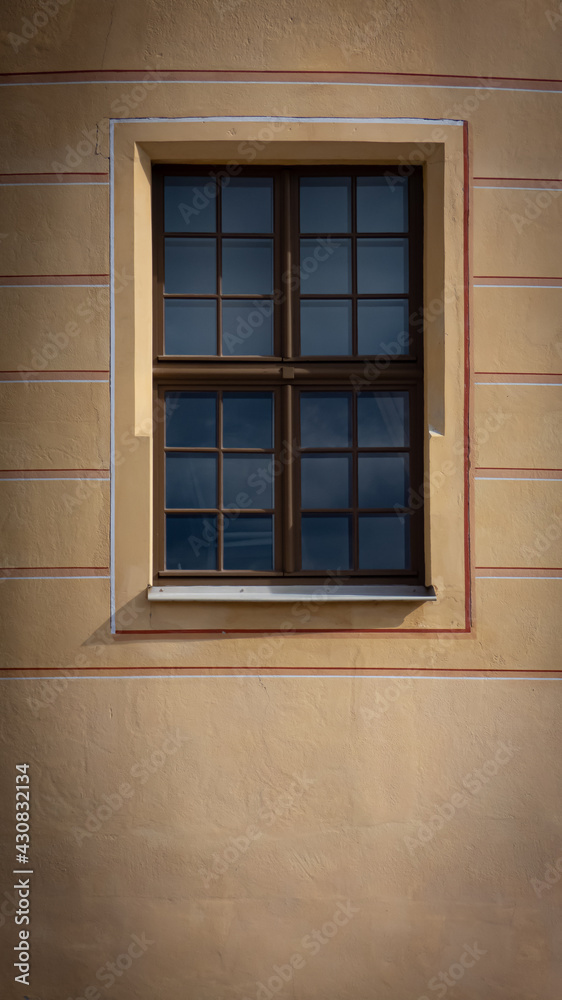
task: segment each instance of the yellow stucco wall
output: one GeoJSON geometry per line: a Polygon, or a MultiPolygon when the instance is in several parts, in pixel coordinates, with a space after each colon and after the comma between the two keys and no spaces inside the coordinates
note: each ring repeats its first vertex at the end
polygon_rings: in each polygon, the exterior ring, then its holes
{"type": "MultiPolygon", "coordinates": [[[[0,371],[3,557],[2,606],[3,877],[0,910],[5,997],[147,1000],[171,996],[198,1000],[409,1000],[450,994],[460,1000],[557,1000],[562,995],[560,785],[561,408],[562,339],[560,94],[559,63],[562,13],[535,0],[524,4],[330,0],[183,0],[174,3],[17,0],[2,12],[4,129],[0,143],[0,371]],[[110,118],[213,118],[461,119],[468,122],[470,285],[470,631],[459,631],[460,590],[435,611],[391,607],[310,609],[293,624],[314,631],[283,636],[269,633],[277,611],[163,606],[150,613],[133,570],[119,565],[118,625],[132,635],[111,635],[110,524],[110,118]],[[28,989],[13,982],[13,810],[15,763],[30,761],[33,792],[32,977],[28,989]],[[219,629],[216,633],[134,635],[135,629],[219,629]],[[124,955],[114,986],[103,968],[124,955]],[[309,935],[329,924],[316,950],[309,935]]],[[[461,411],[451,309],[444,328],[445,421],[461,411]]],[[[141,398],[119,475],[141,476],[149,445],[141,398]]],[[[123,270],[114,275],[117,317],[132,303],[138,328],[145,289],[123,270]]],[[[115,203],[115,230],[126,243],[130,206],[115,203]]],[[[446,552],[445,571],[464,573],[462,546],[446,552]]],[[[462,507],[462,480],[434,540],[462,507]]],[[[453,243],[463,224],[461,203],[445,222],[453,243]]],[[[143,357],[133,357],[135,383],[144,379],[143,357]]],[[[133,259],[143,244],[134,231],[128,236],[133,259]]],[[[316,125],[305,141],[327,139],[316,125]]]]}

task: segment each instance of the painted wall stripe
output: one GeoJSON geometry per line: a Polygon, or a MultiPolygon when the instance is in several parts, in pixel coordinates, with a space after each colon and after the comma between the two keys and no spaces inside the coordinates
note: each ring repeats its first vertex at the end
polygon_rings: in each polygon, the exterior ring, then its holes
{"type": "Polygon", "coordinates": [[[551,93],[562,92],[562,81],[554,79],[522,78],[443,74],[393,73],[378,71],[349,71],[325,72],[296,70],[292,71],[231,71],[209,70],[190,71],[172,70],[93,70],[89,71],[57,71],[30,73],[0,74],[0,86],[41,86],[86,84],[145,83],[226,84],[253,85],[276,84],[311,86],[330,86],[335,84],[353,86],[406,87],[441,89],[477,89],[551,93]]]}
{"type": "Polygon", "coordinates": [[[75,579],[98,578],[108,579],[108,567],[0,567],[0,577],[6,580],[15,579],[75,579]]]}
{"type": "Polygon", "coordinates": [[[109,274],[47,275],[36,274],[34,275],[0,275],[0,287],[39,287],[46,286],[109,287],[109,281],[101,282],[100,279],[109,279],[109,274]]]}

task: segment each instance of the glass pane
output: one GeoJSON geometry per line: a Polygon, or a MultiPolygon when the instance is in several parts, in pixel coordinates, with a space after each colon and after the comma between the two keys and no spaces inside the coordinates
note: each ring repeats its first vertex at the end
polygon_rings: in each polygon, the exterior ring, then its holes
{"type": "Polygon", "coordinates": [[[351,392],[301,392],[301,444],[302,448],[335,447],[348,447],[351,442],[351,392]]]}
{"type": "Polygon", "coordinates": [[[271,294],[273,290],[273,239],[224,239],[222,246],[222,293],[227,294],[271,294]]]}
{"type": "Polygon", "coordinates": [[[235,518],[225,517],[224,526],[224,568],[228,570],[253,571],[270,571],[274,569],[273,554],[273,515],[258,515],[250,516],[242,515],[235,518]]]}
{"type": "Polygon", "coordinates": [[[169,294],[203,294],[216,292],[216,240],[208,238],[181,238],[171,237],[165,239],[165,286],[164,291],[169,294]]]}
{"type": "Polygon", "coordinates": [[[273,507],[273,459],[268,456],[237,454],[225,454],[223,461],[223,506],[231,506],[235,508],[252,508],[267,509],[273,507]]]}
{"type": "Polygon", "coordinates": [[[358,353],[370,355],[384,354],[395,355],[407,354],[409,350],[408,317],[408,300],[358,300],[358,353]]]}
{"type": "Polygon", "coordinates": [[[302,570],[336,570],[350,569],[352,565],[351,547],[352,527],[350,515],[303,515],[301,520],[302,542],[302,570]]]}
{"type": "Polygon", "coordinates": [[[228,448],[251,448],[268,449],[273,447],[273,393],[261,393],[223,392],[223,447],[228,448]]]}
{"type": "Polygon", "coordinates": [[[164,224],[166,232],[216,232],[216,197],[217,193],[215,181],[208,177],[170,177],[164,179],[164,224]]]}
{"type": "Polygon", "coordinates": [[[172,355],[217,355],[217,335],[216,300],[202,300],[168,299],[165,303],[165,353],[172,355]]]}
{"type": "Polygon", "coordinates": [[[352,301],[344,300],[301,300],[300,330],[302,355],[350,355],[352,350],[352,336],[351,332],[352,316],[352,301]]]}
{"type": "Polygon", "coordinates": [[[409,516],[389,515],[367,515],[358,517],[359,525],[359,569],[408,569],[410,565],[409,544],[409,516]]]}
{"type": "Polygon", "coordinates": [[[222,307],[223,339],[223,355],[250,355],[267,356],[273,354],[273,318],[274,308],[271,300],[259,300],[252,302],[236,300],[223,300],[222,307]]]}
{"type": "Polygon", "coordinates": [[[344,177],[302,177],[300,181],[300,231],[304,233],[320,233],[351,232],[351,179],[344,177]]]}
{"type": "Polygon", "coordinates": [[[222,232],[241,233],[245,232],[258,233],[273,233],[273,178],[261,177],[232,177],[222,181],[222,232]]]}
{"type": "Polygon", "coordinates": [[[166,517],[166,568],[176,570],[217,570],[217,520],[216,516],[169,514],[166,517]]]}
{"type": "Polygon", "coordinates": [[[166,508],[212,508],[217,506],[217,455],[205,455],[189,453],[166,453],[166,508]]]}
{"type": "Polygon", "coordinates": [[[392,508],[396,505],[406,506],[409,485],[408,464],[408,456],[404,454],[359,454],[358,459],[358,502],[360,507],[373,508],[392,508]]]}
{"type": "Polygon", "coordinates": [[[357,289],[360,294],[393,294],[404,293],[408,291],[408,239],[357,239],[357,289]]]}
{"type": "Polygon", "coordinates": [[[408,415],[408,393],[404,391],[392,392],[366,392],[358,394],[358,441],[359,447],[400,447],[407,446],[409,442],[408,415]]]}
{"type": "Polygon", "coordinates": [[[407,179],[391,175],[380,177],[357,177],[357,232],[406,232],[408,228],[407,179]]]}
{"type": "Polygon", "coordinates": [[[346,508],[351,506],[350,496],[351,476],[351,456],[345,455],[306,455],[301,458],[301,504],[303,508],[346,508]]]}
{"type": "Polygon", "coordinates": [[[166,397],[166,445],[170,447],[216,447],[216,393],[210,392],[167,392],[166,397]]]}
{"type": "Polygon", "coordinates": [[[300,239],[300,277],[302,294],[349,294],[351,290],[351,241],[347,239],[324,240],[300,239]]]}

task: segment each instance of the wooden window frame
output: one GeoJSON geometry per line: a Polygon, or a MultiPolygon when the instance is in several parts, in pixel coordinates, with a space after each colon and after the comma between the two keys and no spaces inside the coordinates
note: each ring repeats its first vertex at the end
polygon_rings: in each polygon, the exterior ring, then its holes
{"type": "MultiPolygon", "coordinates": [[[[357,344],[357,299],[407,298],[409,305],[409,354],[360,356],[301,356],[299,352],[299,290],[293,281],[274,307],[275,354],[266,358],[253,356],[199,356],[195,359],[164,354],[163,327],[163,177],[172,175],[199,176],[212,172],[216,175],[229,173],[219,165],[160,165],[153,166],[154,324],[153,372],[155,404],[161,406],[166,391],[223,391],[274,391],[276,399],[275,454],[280,455],[287,442],[295,442],[298,452],[298,398],[301,391],[326,389],[351,392],[400,390],[409,392],[409,448],[359,449],[356,440],[347,451],[353,458],[353,484],[357,482],[356,468],[358,451],[410,451],[410,490],[423,483],[424,470],[423,333],[423,191],[422,168],[414,168],[409,178],[409,230],[405,233],[347,233],[338,235],[352,240],[352,293],[343,297],[353,302],[353,347],[357,344]],[[358,295],[356,287],[356,238],[409,238],[409,292],[403,295],[373,294],[358,295]]],[[[155,444],[154,543],[154,583],[283,584],[324,582],[329,571],[296,569],[300,564],[300,462],[286,462],[280,477],[281,488],[275,491],[275,518],[283,525],[274,532],[275,571],[190,571],[165,569],[164,555],[164,422],[156,421],[155,444]]],[[[275,197],[274,236],[274,290],[282,289],[299,258],[298,203],[299,176],[399,176],[397,166],[365,166],[247,167],[237,169],[237,176],[273,176],[275,197]]],[[[418,585],[424,583],[424,504],[405,509],[411,525],[411,569],[405,570],[368,571],[356,569],[345,571],[345,577],[355,584],[418,585]]],[[[254,301],[269,296],[247,295],[239,297],[254,301]]],[[[354,560],[357,556],[357,530],[354,530],[354,560]]],[[[351,515],[356,522],[360,510],[355,504],[351,515]]],[[[200,297],[215,298],[220,307],[219,285],[216,294],[200,297]]],[[[219,339],[221,334],[221,311],[218,307],[219,339]]],[[[221,517],[218,507],[208,513],[221,517]]],[[[217,275],[220,267],[220,250],[217,254],[217,275]]]]}

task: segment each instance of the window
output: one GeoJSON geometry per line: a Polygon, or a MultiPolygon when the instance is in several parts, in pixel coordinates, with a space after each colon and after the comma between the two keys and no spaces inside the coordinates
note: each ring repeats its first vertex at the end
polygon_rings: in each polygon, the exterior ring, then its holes
{"type": "Polygon", "coordinates": [[[423,477],[423,396],[422,297],[423,228],[421,167],[404,179],[394,167],[239,168],[158,166],[154,168],[154,388],[159,414],[155,439],[155,579],[160,583],[317,583],[336,571],[354,583],[424,584],[423,509],[418,500],[423,477]]]}

